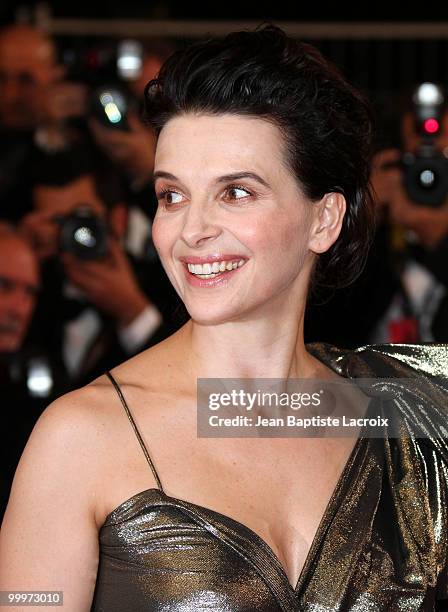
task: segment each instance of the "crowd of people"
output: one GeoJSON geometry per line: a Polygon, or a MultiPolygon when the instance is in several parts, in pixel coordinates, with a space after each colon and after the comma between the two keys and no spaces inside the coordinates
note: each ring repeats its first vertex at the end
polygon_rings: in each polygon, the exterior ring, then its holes
{"type": "MultiPolygon", "coordinates": [[[[108,368],[171,334],[181,322],[183,314],[175,292],[168,280],[151,241],[151,221],[155,212],[155,200],[151,184],[154,144],[154,132],[145,126],[136,110],[129,115],[127,131],[107,128],[89,114],[89,86],[67,78],[64,65],[60,62],[55,44],[47,35],[31,27],[13,25],[0,33],[0,235],[0,342],[2,391],[9,434],[7,442],[3,447],[1,510],[5,508],[15,467],[34,423],[46,405],[62,393],[88,382],[108,368]],[[95,222],[105,235],[103,250],[83,258],[70,248],[70,221],[80,212],[95,222]]],[[[168,46],[159,45],[148,49],[143,59],[142,74],[129,85],[130,94],[141,98],[143,85],[155,75],[167,52],[168,46]]]]}
{"type": "MultiPolygon", "coordinates": [[[[151,225],[156,206],[152,177],[156,136],[137,111],[131,110],[126,131],[105,126],[89,113],[90,85],[68,78],[52,38],[29,26],[12,25],[0,32],[0,376],[9,435],[3,457],[2,512],[6,505],[15,467],[37,417],[53,398],[88,382],[127,358],[171,335],[186,319],[186,311],[168,279],[151,240],[151,225]],[[62,244],[63,228],[72,217],[86,212],[107,230],[105,251],[85,259],[62,244]]],[[[445,262],[448,255],[448,202],[436,209],[413,202],[404,190],[399,160],[403,150],[416,150],[419,141],[410,111],[401,116],[401,149],[384,149],[375,156],[371,178],[377,204],[377,229],[369,256],[358,280],[350,287],[333,292],[317,287],[309,299],[306,316],[305,339],[309,342],[317,340],[348,348],[370,343],[448,341],[448,274],[445,262]]],[[[131,95],[141,102],[145,84],[154,77],[171,48],[165,45],[146,47],[141,75],[127,85],[131,95]]],[[[441,152],[448,148],[448,114],[446,110],[436,144],[441,152]]]]}

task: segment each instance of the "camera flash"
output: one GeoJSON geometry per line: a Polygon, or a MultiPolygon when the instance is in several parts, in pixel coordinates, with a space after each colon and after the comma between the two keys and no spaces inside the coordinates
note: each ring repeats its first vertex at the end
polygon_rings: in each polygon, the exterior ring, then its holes
{"type": "Polygon", "coordinates": [[[414,95],[414,103],[418,105],[427,106],[431,106],[438,105],[443,103],[443,95],[441,90],[438,86],[433,83],[429,82],[425,82],[420,85],[417,89],[414,95]]]}

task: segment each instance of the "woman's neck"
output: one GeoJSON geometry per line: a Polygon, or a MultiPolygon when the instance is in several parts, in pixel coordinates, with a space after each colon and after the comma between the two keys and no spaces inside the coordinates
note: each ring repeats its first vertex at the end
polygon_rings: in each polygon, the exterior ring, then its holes
{"type": "Polygon", "coordinates": [[[301,317],[288,320],[282,319],[274,322],[263,319],[247,321],[232,321],[217,325],[201,325],[191,320],[182,328],[183,344],[188,354],[188,367],[194,377],[214,378],[308,378],[320,376],[322,372],[322,364],[306,351],[303,336],[303,312],[301,317]]]}

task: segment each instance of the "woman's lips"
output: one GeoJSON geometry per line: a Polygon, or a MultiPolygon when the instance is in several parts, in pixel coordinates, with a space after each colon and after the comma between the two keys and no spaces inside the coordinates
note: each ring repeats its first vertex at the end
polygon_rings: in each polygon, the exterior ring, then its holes
{"type": "Polygon", "coordinates": [[[223,261],[238,261],[242,259],[246,260],[247,258],[238,254],[212,254],[205,256],[182,256],[178,259],[185,264],[191,263],[194,264],[198,264],[211,263],[223,261]]]}
{"type": "MultiPolygon", "coordinates": [[[[227,284],[228,281],[246,265],[245,263],[240,267],[238,267],[229,271],[219,272],[215,277],[206,279],[198,277],[198,276],[190,272],[186,264],[184,264],[184,273],[189,284],[195,287],[214,287],[227,284]]],[[[209,257],[206,261],[193,261],[189,258],[189,263],[212,263],[209,257]]],[[[214,261],[224,261],[224,259],[217,259],[214,261]]]]}

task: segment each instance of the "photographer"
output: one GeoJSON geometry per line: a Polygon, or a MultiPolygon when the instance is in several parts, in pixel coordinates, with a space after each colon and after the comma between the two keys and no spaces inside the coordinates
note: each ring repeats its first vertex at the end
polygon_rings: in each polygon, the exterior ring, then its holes
{"type": "MultiPolygon", "coordinates": [[[[378,153],[374,160],[371,180],[376,193],[380,217],[391,229],[391,249],[399,263],[400,278],[416,324],[421,341],[437,341],[444,342],[448,340],[448,276],[446,263],[448,256],[448,162],[446,158],[448,151],[448,109],[441,90],[432,84],[424,84],[414,91],[414,99],[418,102],[418,95],[425,92],[436,96],[437,104],[431,105],[418,104],[408,105],[400,121],[402,148],[398,149],[386,149],[378,153]]],[[[381,341],[385,325],[391,325],[400,315],[396,299],[378,323],[372,337],[381,341]]]]}
{"type": "Polygon", "coordinates": [[[64,81],[65,69],[58,60],[56,48],[51,38],[32,27],[23,25],[12,25],[3,29],[0,34],[0,218],[16,222],[32,208],[32,174],[36,159],[63,150],[69,150],[74,136],[66,124],[66,120],[72,116],[77,116],[84,111],[87,92],[84,85],[64,81]]]}
{"type": "Polygon", "coordinates": [[[127,113],[127,129],[115,129],[110,123],[99,121],[97,117],[92,117],[89,121],[89,125],[96,143],[104,152],[125,173],[132,193],[137,194],[147,186],[152,185],[155,145],[156,144],[154,131],[149,125],[145,125],[141,119],[144,90],[147,83],[156,76],[162,64],[175,49],[171,44],[164,40],[153,40],[144,44],[134,41],[136,46],[129,49],[127,53],[133,53],[132,58],[140,67],[131,73],[120,68],[121,64],[127,65],[132,57],[123,55],[126,51],[126,46],[122,52],[119,48],[117,61],[119,74],[129,96],[134,102],[133,108],[127,113]]]}
{"type": "MultiPolygon", "coordinates": [[[[433,252],[441,245],[448,234],[448,193],[444,202],[437,206],[426,206],[412,200],[412,195],[407,193],[403,180],[403,169],[399,166],[404,152],[416,154],[421,146],[423,137],[418,133],[414,113],[408,109],[401,119],[401,137],[403,150],[395,148],[385,149],[376,154],[373,161],[371,178],[377,197],[377,204],[382,214],[387,214],[389,221],[415,233],[418,240],[425,249],[433,252]]],[[[441,113],[441,119],[439,129],[432,139],[435,154],[446,154],[448,150],[448,110],[445,106],[441,113]]]]}
{"type": "Polygon", "coordinates": [[[46,343],[68,371],[75,386],[146,346],[164,338],[170,328],[169,313],[174,301],[173,291],[167,290],[168,283],[159,262],[138,261],[127,256],[122,244],[127,224],[127,209],[123,203],[114,199],[105,200],[106,194],[101,197],[101,185],[82,160],[78,160],[78,167],[62,164],[60,168],[48,167],[48,175],[41,169],[41,179],[34,189],[34,211],[22,219],[21,228],[29,237],[43,263],[43,294],[39,304],[33,334],[39,343],[46,343]],[[87,215],[87,221],[80,217],[80,210],[87,215]],[[87,231],[87,242],[83,243],[82,237],[87,231]]]}
{"type": "Polygon", "coordinates": [[[387,140],[399,146],[381,149],[373,158],[371,180],[377,203],[376,233],[364,269],[357,280],[350,288],[338,290],[336,294],[313,296],[308,305],[308,341],[319,339],[349,347],[370,343],[403,342],[448,341],[448,268],[446,264],[448,256],[448,194],[437,206],[415,201],[412,190],[421,198],[434,196],[430,185],[425,189],[418,185],[419,152],[423,144],[429,144],[429,161],[435,157],[442,170],[439,174],[436,188],[448,180],[448,163],[444,159],[448,144],[448,113],[446,104],[442,103],[437,109],[438,122],[428,126],[436,131],[427,137],[423,135],[411,91],[399,96],[399,117],[395,114],[388,131],[387,140]],[[400,126],[394,139],[394,123],[400,126]]]}

